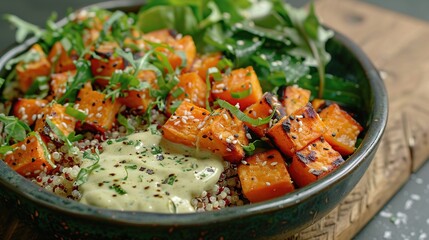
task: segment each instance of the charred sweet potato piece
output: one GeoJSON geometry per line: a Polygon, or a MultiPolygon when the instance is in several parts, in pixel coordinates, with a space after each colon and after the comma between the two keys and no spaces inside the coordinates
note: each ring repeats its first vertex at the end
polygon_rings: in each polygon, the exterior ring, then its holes
{"type": "Polygon", "coordinates": [[[106,95],[100,92],[92,90],[92,87],[90,83],[88,83],[79,91],[75,107],[79,109],[87,114],[87,116],[84,123],[78,122],[79,128],[83,128],[104,133],[107,130],[111,129],[116,120],[116,116],[120,109],[121,105],[118,101],[112,102],[111,99],[106,99],[106,95]]]}
{"type": "Polygon", "coordinates": [[[326,101],[323,99],[319,99],[315,98],[317,99],[313,99],[311,103],[316,112],[320,112],[326,105],[326,101]]]}
{"type": "Polygon", "coordinates": [[[208,69],[214,67],[216,67],[223,55],[219,52],[214,52],[216,53],[212,53],[204,55],[199,58],[196,59],[192,67],[193,70],[197,71],[199,76],[205,81],[207,74],[208,69]]]}
{"type": "Polygon", "coordinates": [[[196,72],[189,73],[185,73],[179,76],[179,82],[171,91],[166,100],[167,113],[172,114],[171,106],[177,101],[182,101],[186,99],[197,106],[201,107],[205,107],[206,91],[206,84],[196,72]],[[180,89],[183,93],[177,96],[172,95],[180,89]]]}
{"type": "Polygon", "coordinates": [[[341,109],[338,105],[334,103],[320,112],[320,116],[327,128],[327,130],[323,136],[330,145],[344,156],[354,153],[356,141],[358,136],[363,129],[363,127],[346,112],[341,109]]]}
{"type": "MultiPolygon", "coordinates": [[[[203,123],[202,127],[197,136],[197,147],[209,150],[217,154],[219,154],[226,160],[235,163],[243,159],[245,155],[242,145],[248,145],[248,140],[246,137],[246,133],[243,122],[237,118],[227,110],[220,108],[212,112],[209,116],[207,120],[203,123]]],[[[202,126],[199,124],[198,128],[202,126]]]]}
{"type": "Polygon", "coordinates": [[[327,141],[323,140],[323,138],[319,138],[308,145],[304,148],[296,152],[293,157],[292,162],[289,166],[289,172],[293,180],[299,187],[303,187],[311,183],[324,176],[343,163],[344,161],[340,154],[331,147],[327,141]]]}
{"type": "Polygon", "coordinates": [[[30,126],[34,123],[37,118],[37,114],[41,113],[42,108],[46,106],[48,103],[48,101],[43,99],[31,99],[19,98],[15,103],[13,108],[13,112],[14,116],[15,116],[26,123],[30,126]]]}
{"type": "Polygon", "coordinates": [[[300,150],[316,139],[322,136],[326,130],[324,125],[318,114],[315,112],[310,103],[290,115],[283,118],[276,124],[268,130],[267,135],[280,150],[283,153],[288,156],[293,156],[293,153],[300,150]]]}
{"type": "Polygon", "coordinates": [[[50,88],[50,96],[54,99],[59,99],[64,94],[66,90],[67,84],[76,74],[76,70],[71,70],[73,71],[69,71],[58,73],[56,73],[51,75],[50,88]]]}
{"type": "Polygon", "coordinates": [[[233,105],[239,104],[241,111],[245,109],[249,106],[257,102],[262,96],[262,90],[257,76],[253,69],[253,67],[249,66],[250,67],[233,70],[230,75],[224,75],[221,81],[214,81],[212,88],[212,94],[215,99],[218,98],[226,101],[233,105]]]}
{"type": "Polygon", "coordinates": [[[290,176],[287,170],[285,162],[280,153],[276,150],[268,150],[268,151],[256,154],[246,158],[246,163],[238,165],[238,174],[242,187],[243,193],[249,201],[254,203],[272,199],[293,191],[294,187],[290,176]]]}
{"type": "Polygon", "coordinates": [[[35,44],[29,50],[30,54],[34,55],[33,61],[29,62],[19,62],[16,67],[16,71],[18,84],[21,91],[26,92],[30,87],[36,78],[42,76],[49,76],[51,69],[51,65],[39,44],[35,44]]]}
{"type": "Polygon", "coordinates": [[[118,44],[114,42],[105,42],[96,48],[94,52],[99,57],[93,57],[90,59],[91,63],[91,70],[92,74],[96,77],[96,83],[101,86],[105,86],[108,84],[109,80],[113,73],[117,70],[121,70],[125,67],[123,58],[114,54],[116,48],[119,48],[118,44]]]}
{"type": "Polygon", "coordinates": [[[27,177],[31,177],[39,175],[41,172],[45,172],[49,173],[55,166],[52,162],[49,154],[44,143],[41,139],[39,133],[33,133],[22,141],[13,145],[12,144],[13,151],[4,155],[4,161],[14,170],[21,175],[27,177]]]}
{"type": "Polygon", "coordinates": [[[286,109],[286,114],[289,115],[296,111],[297,110],[303,107],[308,103],[310,99],[311,93],[309,90],[301,88],[297,86],[293,85],[294,86],[288,86],[280,90],[279,97],[280,95],[280,100],[285,107],[286,109]]]}
{"type": "MultiPolygon", "coordinates": [[[[141,111],[146,111],[150,104],[154,99],[150,95],[149,87],[148,89],[136,90],[128,90],[124,91],[124,97],[118,98],[118,101],[129,108],[133,109],[137,109],[141,111]]],[[[152,89],[157,89],[156,79],[156,75],[153,71],[147,70],[143,70],[139,72],[137,76],[141,82],[146,82],[150,84],[152,89]]]]}
{"type": "Polygon", "coordinates": [[[34,130],[48,137],[53,140],[59,139],[56,135],[55,132],[47,122],[47,117],[66,137],[75,130],[76,123],[76,119],[70,115],[66,114],[66,109],[63,105],[57,104],[51,104],[53,105],[48,105],[44,107],[41,111],[41,113],[36,121],[35,125],[34,130]]]}
{"type": "Polygon", "coordinates": [[[48,60],[49,60],[53,68],[54,73],[60,73],[68,71],[71,71],[76,69],[76,67],[73,61],[78,59],[79,57],[76,51],[72,49],[69,54],[64,48],[61,42],[56,42],[51,49],[48,56],[48,60]]]}
{"type": "Polygon", "coordinates": [[[245,121],[245,125],[251,130],[259,137],[264,137],[268,130],[272,125],[276,123],[285,116],[286,116],[285,111],[282,105],[278,101],[271,93],[267,92],[262,97],[258,102],[253,104],[247,108],[244,112],[245,114],[254,119],[267,117],[271,115],[274,110],[275,112],[272,118],[272,123],[262,124],[264,125],[255,126],[245,121]]]}
{"type": "Polygon", "coordinates": [[[202,123],[206,120],[210,114],[210,112],[203,108],[198,107],[194,104],[187,101],[183,101],[172,116],[171,116],[163,126],[162,131],[164,138],[170,141],[182,144],[189,146],[195,146],[196,144],[198,132],[200,131],[202,123]]]}

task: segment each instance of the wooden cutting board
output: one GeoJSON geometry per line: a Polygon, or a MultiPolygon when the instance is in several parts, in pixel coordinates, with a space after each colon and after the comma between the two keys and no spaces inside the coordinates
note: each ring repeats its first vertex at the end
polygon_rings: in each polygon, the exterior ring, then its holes
{"type": "Polygon", "coordinates": [[[306,229],[291,239],[350,239],[372,218],[409,178],[412,172],[417,170],[427,159],[429,155],[429,125],[427,121],[429,117],[429,94],[429,58],[429,24],[422,21],[355,0],[320,0],[315,3],[317,13],[320,17],[322,22],[344,34],[350,38],[361,47],[379,70],[387,88],[390,103],[388,125],[375,158],[363,178],[343,202],[326,217],[306,229]]]}
{"type": "MultiPolygon", "coordinates": [[[[363,178],[342,203],[327,216],[301,232],[290,239],[350,239],[362,228],[409,178],[411,173],[419,168],[429,156],[429,126],[426,122],[429,116],[429,96],[426,92],[429,88],[429,63],[427,59],[429,55],[429,24],[415,19],[354,0],[317,0],[316,5],[316,10],[322,22],[344,34],[360,45],[380,71],[386,85],[390,101],[390,111],[388,125],[381,144],[374,160],[363,178]]],[[[4,239],[43,239],[34,228],[23,224],[5,209],[0,209],[0,236],[4,239]]]]}

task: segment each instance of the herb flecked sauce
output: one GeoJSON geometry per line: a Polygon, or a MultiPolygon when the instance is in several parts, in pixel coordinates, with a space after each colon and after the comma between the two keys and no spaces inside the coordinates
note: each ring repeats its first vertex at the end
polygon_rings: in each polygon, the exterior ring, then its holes
{"type": "MultiPolygon", "coordinates": [[[[191,203],[192,198],[198,196],[205,190],[212,189],[219,179],[224,169],[222,158],[209,152],[202,151],[169,142],[158,135],[147,132],[133,134],[119,140],[109,140],[103,143],[104,152],[100,154],[99,167],[90,173],[86,182],[79,187],[82,194],[81,202],[86,204],[110,209],[143,211],[167,213],[186,213],[195,211],[191,203]]],[[[95,163],[91,160],[83,159],[82,167],[88,167],[95,163]]]]}

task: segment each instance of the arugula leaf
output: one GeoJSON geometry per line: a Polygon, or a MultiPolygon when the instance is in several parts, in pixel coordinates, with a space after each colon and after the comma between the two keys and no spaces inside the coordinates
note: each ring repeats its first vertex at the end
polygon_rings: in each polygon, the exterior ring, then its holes
{"type": "Polygon", "coordinates": [[[1,113],[0,114],[0,120],[4,125],[4,131],[6,134],[6,138],[4,143],[2,144],[8,144],[11,139],[15,140],[14,141],[14,142],[18,142],[23,141],[26,137],[28,132],[32,131],[28,125],[17,118],[13,116],[6,116],[5,114],[1,113]]]}
{"type": "Polygon", "coordinates": [[[2,155],[7,153],[13,150],[13,147],[11,146],[0,146],[0,154],[2,154],[2,155]]]}
{"type": "Polygon", "coordinates": [[[47,126],[48,125],[52,131],[58,138],[59,139],[66,144],[70,153],[74,155],[77,155],[78,151],[77,147],[73,145],[68,136],[65,136],[65,135],[59,127],[54,123],[52,121],[48,116],[46,119],[47,126]]]}
{"type": "Polygon", "coordinates": [[[130,124],[127,118],[122,115],[123,114],[118,114],[118,115],[117,119],[119,123],[127,129],[127,134],[131,134],[131,133],[135,132],[135,127],[130,124]]]}
{"type": "Polygon", "coordinates": [[[0,77],[0,89],[6,81],[5,79],[0,77]]]}
{"type": "Polygon", "coordinates": [[[18,43],[22,43],[28,35],[33,35],[38,38],[43,35],[43,31],[39,27],[35,25],[25,21],[18,17],[14,15],[8,14],[4,14],[4,19],[6,20],[17,28],[16,34],[15,38],[18,43]]]}
{"type": "Polygon", "coordinates": [[[325,49],[326,42],[333,36],[333,32],[325,29],[321,26],[315,14],[314,5],[312,2],[310,5],[310,11],[308,12],[303,9],[296,9],[286,4],[280,2],[276,4],[287,16],[285,20],[290,20],[292,27],[284,29],[288,34],[289,39],[292,41],[295,47],[288,51],[289,53],[295,56],[300,56],[305,59],[304,63],[308,65],[317,67],[319,75],[319,86],[318,97],[322,98],[325,84],[325,66],[330,60],[330,54],[325,49]],[[280,4],[283,8],[283,9],[279,7],[280,4]]]}
{"type": "Polygon", "coordinates": [[[75,62],[75,63],[77,70],[76,74],[74,77],[72,82],[67,85],[66,92],[56,101],[60,104],[63,104],[67,102],[75,102],[76,97],[78,92],[83,86],[86,82],[92,79],[92,75],[89,61],[81,59],[80,59],[75,62]]]}

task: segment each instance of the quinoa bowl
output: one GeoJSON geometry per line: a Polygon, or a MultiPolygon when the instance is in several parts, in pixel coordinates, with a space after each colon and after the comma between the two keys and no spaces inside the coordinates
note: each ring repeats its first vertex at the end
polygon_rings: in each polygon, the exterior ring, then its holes
{"type": "MultiPolygon", "coordinates": [[[[286,195],[259,203],[246,204],[242,206],[235,206],[214,211],[178,214],[155,213],[136,211],[120,211],[85,205],[68,198],[63,198],[52,194],[52,188],[43,189],[19,175],[3,162],[0,163],[1,178],[1,202],[11,208],[15,208],[23,220],[27,220],[35,224],[43,231],[54,233],[52,237],[65,238],[94,238],[92,237],[145,239],[152,238],[167,238],[192,239],[201,237],[210,239],[225,238],[233,239],[254,237],[289,236],[324,216],[341,201],[359,180],[372,160],[384,129],[387,118],[387,100],[384,86],[375,69],[359,48],[338,32],[327,44],[327,50],[333,56],[325,71],[344,77],[355,75],[360,91],[363,96],[364,113],[360,122],[366,128],[362,136],[362,141],[354,153],[336,170],[315,182],[286,195]]],[[[6,73],[5,64],[12,58],[27,50],[35,43],[36,39],[30,39],[21,44],[12,48],[4,54],[0,61],[3,77],[6,73]]],[[[112,2],[99,5],[103,8],[127,11],[138,11],[141,5],[131,2],[112,2]]],[[[79,170],[72,167],[63,173],[76,176],[79,170]]],[[[224,199],[222,195],[229,194],[216,188],[216,199],[224,199]]],[[[82,148],[97,142],[90,141],[83,144],[82,148]]],[[[45,182],[54,181],[47,178],[40,180],[45,182]]],[[[207,200],[216,205],[223,203],[207,200]]]]}

